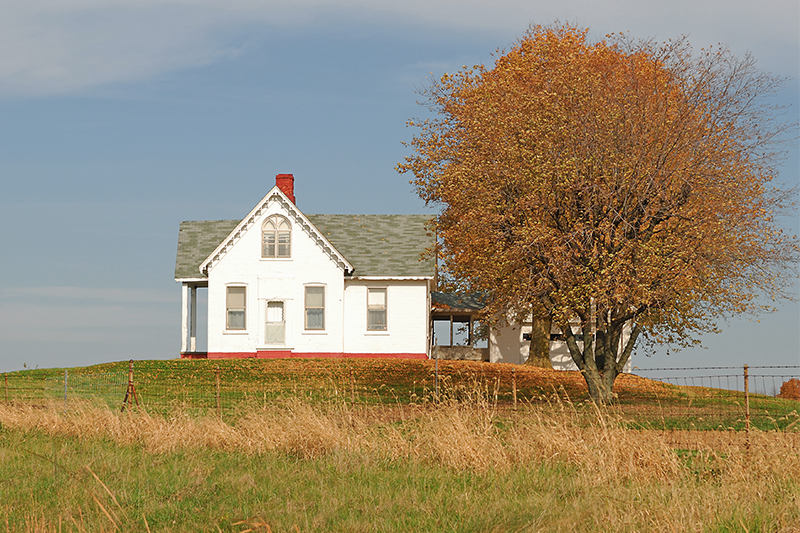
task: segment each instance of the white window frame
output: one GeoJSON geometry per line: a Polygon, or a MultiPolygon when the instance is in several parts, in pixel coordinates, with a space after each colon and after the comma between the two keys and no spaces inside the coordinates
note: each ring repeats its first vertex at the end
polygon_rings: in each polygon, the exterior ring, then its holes
{"type": "Polygon", "coordinates": [[[262,225],[261,250],[261,257],[264,259],[287,259],[291,258],[291,239],[292,227],[290,221],[285,217],[278,214],[267,217],[262,225]],[[267,253],[267,246],[274,246],[272,254],[267,253]],[[267,243],[266,241],[268,237],[272,237],[272,243],[267,243]],[[285,225],[289,229],[282,229],[280,225],[285,225]],[[282,254],[282,247],[285,248],[282,254]]]}
{"type": "Polygon", "coordinates": [[[325,310],[326,290],[326,285],[313,284],[315,285],[308,285],[304,286],[304,330],[311,332],[321,332],[325,331],[326,314],[325,310]],[[322,323],[321,327],[309,328],[309,309],[322,309],[322,323]],[[321,289],[322,299],[322,306],[309,307],[308,296],[309,298],[309,289],[321,289]]]}
{"type": "Polygon", "coordinates": [[[225,331],[241,332],[247,330],[247,286],[242,284],[235,284],[233,285],[226,285],[225,297],[225,306],[226,310],[225,317],[225,331]],[[231,296],[231,289],[241,289],[243,292],[243,306],[239,307],[232,307],[230,302],[231,296]],[[241,310],[243,326],[239,327],[233,327],[231,324],[231,312],[235,312],[241,310]]]}
{"type": "Polygon", "coordinates": [[[388,288],[384,286],[385,287],[367,287],[366,301],[367,311],[367,321],[366,328],[368,332],[388,332],[388,288]],[[383,311],[383,327],[374,327],[370,321],[371,313],[383,311]],[[370,304],[370,293],[372,292],[376,293],[381,292],[383,293],[383,305],[370,304]]]}

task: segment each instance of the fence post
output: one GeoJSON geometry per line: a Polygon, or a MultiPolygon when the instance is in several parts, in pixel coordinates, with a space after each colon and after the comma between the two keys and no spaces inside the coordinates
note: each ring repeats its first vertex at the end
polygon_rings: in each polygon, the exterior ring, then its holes
{"type": "Polygon", "coordinates": [[[215,366],[216,388],[216,408],[218,416],[221,418],[221,409],[220,386],[220,370],[218,365],[215,366]]]}
{"type": "Polygon", "coordinates": [[[65,369],[64,374],[64,406],[66,410],[67,405],[67,401],[68,381],[68,371],[69,370],[65,369]]]}
{"type": "Polygon", "coordinates": [[[435,354],[435,402],[438,403],[439,401],[439,367],[438,362],[439,360],[438,341],[437,341],[434,348],[435,354]]]}
{"type": "Polygon", "coordinates": [[[8,378],[7,373],[4,373],[5,383],[5,398],[7,404],[9,400],[8,397],[8,378]]]}
{"type": "Polygon", "coordinates": [[[128,383],[126,393],[124,398],[122,407],[121,412],[124,412],[126,405],[130,406],[131,398],[134,399],[137,407],[139,406],[138,395],[135,388],[133,370],[133,361],[132,358],[129,362],[129,368],[128,383]]]}
{"type": "Polygon", "coordinates": [[[744,381],[745,403],[745,411],[746,409],[745,418],[746,422],[747,444],[748,451],[750,447],[750,415],[749,392],[749,366],[744,364],[744,381]]]}
{"type": "Polygon", "coordinates": [[[350,379],[351,399],[351,403],[353,406],[355,402],[354,383],[354,371],[351,367],[350,374],[350,379]]]}
{"type": "Polygon", "coordinates": [[[516,369],[514,366],[512,369],[512,382],[513,404],[513,408],[515,412],[517,409],[517,394],[516,373],[516,369]]]}

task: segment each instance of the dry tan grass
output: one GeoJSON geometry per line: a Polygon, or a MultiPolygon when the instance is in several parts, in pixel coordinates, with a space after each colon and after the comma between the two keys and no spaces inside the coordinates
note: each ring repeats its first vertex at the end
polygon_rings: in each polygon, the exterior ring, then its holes
{"type": "Polygon", "coordinates": [[[314,404],[290,398],[267,408],[250,408],[232,425],[214,416],[194,417],[180,411],[166,418],[139,411],[121,414],[88,404],[64,411],[62,405],[36,406],[21,404],[0,404],[0,423],[9,428],[86,439],[109,439],[121,444],[139,444],[152,454],[166,453],[184,449],[202,448],[258,454],[278,451],[309,459],[340,452],[351,452],[373,461],[407,460],[440,464],[457,470],[468,469],[478,472],[508,469],[520,464],[548,462],[570,465],[585,474],[587,481],[597,484],[633,479],[667,481],[678,477],[683,467],[674,450],[676,441],[698,451],[701,457],[716,464],[718,474],[741,480],[772,473],[800,477],[800,435],[793,433],[761,432],[742,433],[712,432],[667,432],[624,430],[601,414],[589,425],[574,410],[526,407],[518,412],[504,412],[501,425],[490,402],[448,402],[439,406],[351,407],[344,404],[314,404]]]}
{"type": "MultiPolygon", "coordinates": [[[[782,502],[769,510],[770,523],[783,532],[797,531],[800,497],[790,494],[800,476],[800,434],[752,431],[748,434],[728,432],[669,432],[626,430],[600,411],[593,418],[567,404],[546,407],[526,406],[518,411],[498,412],[485,393],[465,402],[446,401],[438,406],[351,407],[345,404],[322,404],[287,398],[266,408],[246,408],[233,424],[212,416],[197,417],[179,411],[166,418],[139,411],[121,414],[88,404],[64,411],[63,404],[42,406],[0,404],[0,425],[22,431],[38,431],[81,439],[107,439],[122,444],[137,444],[154,455],[198,448],[251,454],[284,453],[306,459],[345,454],[371,464],[400,461],[439,465],[458,471],[501,472],[540,465],[569,468],[567,478],[575,497],[586,507],[576,504],[572,514],[550,517],[550,530],[584,530],[609,531],[611,526],[620,531],[705,531],[710,517],[758,514],[760,504],[768,499],[782,502]],[[675,448],[690,450],[678,455],[675,448]]],[[[55,531],[54,523],[32,515],[26,523],[29,531],[55,531]]],[[[97,488],[99,507],[103,503],[108,513],[124,511],[97,488]]]]}

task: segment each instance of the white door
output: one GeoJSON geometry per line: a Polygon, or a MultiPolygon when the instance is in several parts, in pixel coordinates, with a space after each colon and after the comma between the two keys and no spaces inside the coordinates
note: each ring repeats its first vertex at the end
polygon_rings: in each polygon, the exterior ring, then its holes
{"type": "Polygon", "coordinates": [[[269,345],[283,345],[285,342],[285,323],[284,302],[280,301],[270,301],[267,305],[265,337],[265,343],[269,345]]]}

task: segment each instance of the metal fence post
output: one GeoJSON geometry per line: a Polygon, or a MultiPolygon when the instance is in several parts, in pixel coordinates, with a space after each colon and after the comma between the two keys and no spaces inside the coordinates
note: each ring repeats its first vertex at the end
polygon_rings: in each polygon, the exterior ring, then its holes
{"type": "Polygon", "coordinates": [[[516,367],[512,368],[512,384],[513,404],[513,408],[516,412],[517,408],[517,393],[516,372],[516,367]]]}
{"type": "Polygon", "coordinates": [[[749,366],[744,364],[744,382],[745,404],[745,411],[746,409],[745,418],[746,423],[747,443],[747,448],[749,451],[750,445],[750,415],[749,392],[749,366]]]}
{"type": "Polygon", "coordinates": [[[350,378],[351,400],[351,404],[353,404],[354,406],[355,400],[354,377],[354,371],[352,368],[350,371],[350,378]]]}
{"type": "Polygon", "coordinates": [[[438,341],[437,341],[434,348],[435,354],[435,402],[438,403],[439,401],[439,367],[438,362],[439,360],[438,341]]]}
{"type": "Polygon", "coordinates": [[[216,408],[218,416],[221,418],[221,409],[220,386],[220,371],[219,366],[215,366],[216,384],[216,408]]]}

